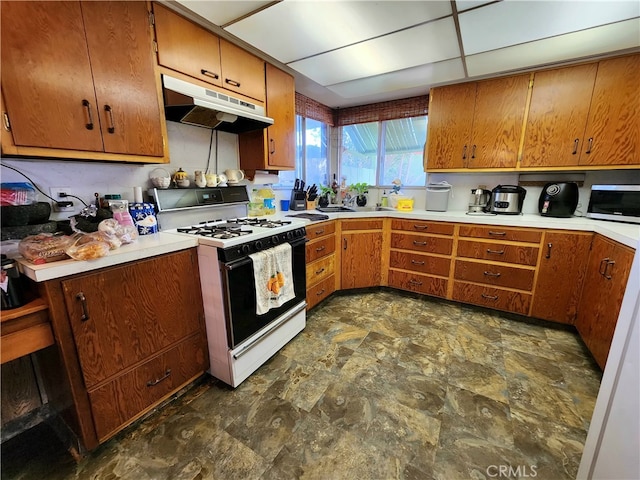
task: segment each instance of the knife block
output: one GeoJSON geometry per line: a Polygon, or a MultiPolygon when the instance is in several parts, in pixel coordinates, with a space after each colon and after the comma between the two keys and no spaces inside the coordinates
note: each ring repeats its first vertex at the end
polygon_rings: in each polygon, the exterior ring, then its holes
{"type": "Polygon", "coordinates": [[[293,190],[291,194],[290,205],[290,210],[299,211],[306,210],[306,196],[304,191],[298,190],[293,190]]]}

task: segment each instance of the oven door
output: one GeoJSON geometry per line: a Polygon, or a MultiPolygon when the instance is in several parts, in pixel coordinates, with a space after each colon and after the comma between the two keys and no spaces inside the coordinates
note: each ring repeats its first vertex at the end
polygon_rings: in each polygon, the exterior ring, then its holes
{"type": "Polygon", "coordinates": [[[229,347],[233,349],[242,342],[265,327],[298,304],[305,301],[306,293],[305,238],[290,243],[292,248],[292,269],[295,297],[278,308],[273,308],[263,315],[256,315],[256,296],[253,271],[253,263],[248,257],[229,263],[223,263],[222,268],[224,292],[226,299],[225,305],[227,324],[228,341],[229,347]]]}

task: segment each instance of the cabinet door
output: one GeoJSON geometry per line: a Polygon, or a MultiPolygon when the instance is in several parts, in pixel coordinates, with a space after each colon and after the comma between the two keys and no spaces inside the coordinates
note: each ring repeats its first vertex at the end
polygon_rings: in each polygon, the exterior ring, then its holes
{"type": "Polygon", "coordinates": [[[1,31],[2,87],[14,141],[17,146],[27,146],[75,150],[102,151],[103,147],[92,76],[84,29],[81,7],[79,2],[54,2],[44,1],[13,2],[2,2],[1,31]]]}
{"type": "Polygon", "coordinates": [[[517,159],[521,136],[528,91],[529,75],[520,75],[479,82],[477,88],[471,140],[470,153],[467,164],[467,168],[516,168],[517,159]]]}
{"type": "Polygon", "coordinates": [[[638,84],[640,77],[640,55],[623,57],[600,61],[598,67],[580,159],[580,165],[640,165],[640,105],[638,84]]]}
{"type": "Polygon", "coordinates": [[[222,75],[222,86],[227,89],[256,99],[263,102],[265,101],[265,62],[261,59],[253,55],[223,39],[220,39],[220,52],[222,75]]]}
{"type": "Polygon", "coordinates": [[[558,232],[549,231],[544,234],[543,249],[534,294],[531,316],[560,323],[573,324],[576,318],[590,247],[593,234],[558,232]]]}
{"type": "Polygon", "coordinates": [[[88,389],[197,331],[201,328],[203,310],[199,280],[197,257],[194,249],[180,252],[76,277],[62,282],[66,305],[85,382],[88,389]]]}
{"type": "Polygon", "coordinates": [[[274,124],[267,128],[268,142],[268,167],[276,168],[282,167],[291,169],[295,168],[295,89],[293,76],[267,63],[266,70],[266,80],[267,98],[266,107],[267,115],[274,119],[274,124]]]}
{"type": "Polygon", "coordinates": [[[154,3],[155,29],[158,48],[158,64],[217,86],[222,86],[222,81],[220,59],[220,46],[219,37],[177,14],[158,3],[154,3]]]}
{"type": "Polygon", "coordinates": [[[466,163],[470,153],[470,141],[476,92],[476,83],[466,83],[432,89],[430,97],[427,143],[427,156],[425,160],[425,171],[466,167],[466,163]]]}
{"type": "Polygon", "coordinates": [[[584,137],[584,132],[597,68],[596,63],[540,72],[535,73],[531,102],[527,122],[521,163],[523,167],[557,166],[577,165],[584,137]]]}
{"type": "Polygon", "coordinates": [[[115,1],[81,2],[86,31],[105,152],[151,156],[162,156],[164,152],[159,99],[153,61],[152,41],[147,9],[145,2],[115,1]]]}
{"type": "Polygon", "coordinates": [[[381,279],[381,264],[382,232],[361,232],[359,233],[348,233],[342,235],[341,285],[341,289],[359,288],[373,286],[379,286],[381,279]]]}

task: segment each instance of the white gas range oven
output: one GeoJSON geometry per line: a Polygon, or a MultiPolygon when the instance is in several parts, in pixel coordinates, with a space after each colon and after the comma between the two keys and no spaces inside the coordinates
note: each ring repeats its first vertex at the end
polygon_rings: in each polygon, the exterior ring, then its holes
{"type": "MultiPolygon", "coordinates": [[[[188,224],[163,230],[163,232],[198,236],[199,266],[210,358],[209,373],[233,387],[237,386],[294,337],[304,329],[306,320],[305,228],[302,220],[277,220],[247,217],[248,193],[243,185],[211,188],[189,189],[151,190],[158,212],[159,224],[175,224],[182,217],[188,218],[188,224]],[[266,288],[255,275],[254,266],[260,257],[270,256],[277,250],[286,263],[283,274],[264,283],[273,284],[273,291],[281,290],[288,295],[276,302],[264,313],[260,313],[259,303],[265,302],[257,288],[266,288]],[[173,215],[172,221],[167,221],[165,215],[173,215]]],[[[269,290],[270,300],[278,300],[277,294],[269,290]]]]}

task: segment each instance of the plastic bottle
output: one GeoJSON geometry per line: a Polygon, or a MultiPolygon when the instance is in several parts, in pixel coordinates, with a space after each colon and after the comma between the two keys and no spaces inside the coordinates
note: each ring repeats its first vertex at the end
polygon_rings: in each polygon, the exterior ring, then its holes
{"type": "Polygon", "coordinates": [[[388,198],[386,192],[386,190],[384,190],[381,199],[381,206],[383,207],[387,207],[388,205],[388,198]]]}
{"type": "Polygon", "coordinates": [[[272,215],[276,213],[275,198],[275,193],[271,187],[266,187],[259,190],[259,194],[263,200],[263,215],[272,215]]]}
{"type": "Polygon", "coordinates": [[[264,200],[260,194],[260,191],[257,189],[253,189],[252,192],[250,201],[249,205],[248,214],[249,217],[258,217],[264,214],[263,210],[264,204],[264,200]]]}

